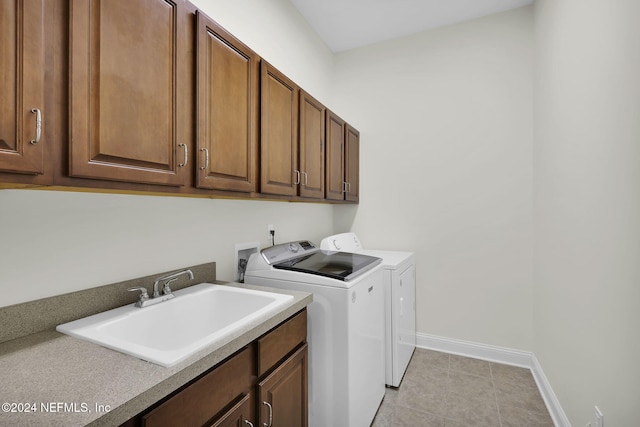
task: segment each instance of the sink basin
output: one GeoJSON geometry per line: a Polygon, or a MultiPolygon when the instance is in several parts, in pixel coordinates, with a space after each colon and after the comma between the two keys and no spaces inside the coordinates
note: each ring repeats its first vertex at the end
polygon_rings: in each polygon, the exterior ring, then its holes
{"type": "Polygon", "coordinates": [[[203,283],[174,292],[175,298],[158,304],[142,308],[138,308],[131,304],[57,326],[56,330],[71,336],[88,341],[167,367],[174,365],[207,346],[223,340],[249,324],[256,324],[293,299],[293,296],[229,286],[203,283]]]}

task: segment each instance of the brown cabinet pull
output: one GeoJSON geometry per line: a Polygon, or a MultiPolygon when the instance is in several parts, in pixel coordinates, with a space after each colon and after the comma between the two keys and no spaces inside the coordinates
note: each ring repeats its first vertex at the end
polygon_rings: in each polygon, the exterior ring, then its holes
{"type": "Polygon", "coordinates": [[[184,167],[187,165],[188,161],[188,148],[186,144],[182,143],[178,145],[178,147],[182,147],[184,152],[184,162],[179,164],[178,166],[180,167],[184,167]]]}
{"type": "Polygon", "coordinates": [[[263,423],[263,426],[266,427],[272,427],[273,417],[273,408],[271,404],[269,402],[263,401],[262,404],[267,406],[269,409],[269,421],[267,425],[267,423],[263,423]]]}
{"type": "Polygon", "coordinates": [[[36,114],[36,138],[30,141],[31,144],[35,144],[39,143],[41,138],[42,124],[42,115],[41,110],[36,108],[31,108],[31,112],[36,114]]]}
{"type": "Polygon", "coordinates": [[[206,148],[201,148],[200,151],[204,151],[205,153],[205,165],[201,167],[199,168],[204,171],[207,169],[208,169],[209,163],[209,150],[206,148]]]}

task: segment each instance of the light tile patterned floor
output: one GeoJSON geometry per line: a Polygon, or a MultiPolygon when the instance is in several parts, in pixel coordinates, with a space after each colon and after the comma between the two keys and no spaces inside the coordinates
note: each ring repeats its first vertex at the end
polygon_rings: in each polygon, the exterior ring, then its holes
{"type": "Polygon", "coordinates": [[[416,349],[399,389],[387,388],[384,400],[371,427],[554,427],[553,423],[531,373],[526,369],[428,350],[416,349]]]}

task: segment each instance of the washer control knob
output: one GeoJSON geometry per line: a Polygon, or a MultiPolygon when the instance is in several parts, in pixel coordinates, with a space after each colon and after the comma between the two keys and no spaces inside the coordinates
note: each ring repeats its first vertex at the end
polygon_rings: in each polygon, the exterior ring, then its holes
{"type": "Polygon", "coordinates": [[[290,243],[289,246],[289,251],[295,253],[297,253],[299,249],[299,247],[298,245],[294,243],[290,243]]]}

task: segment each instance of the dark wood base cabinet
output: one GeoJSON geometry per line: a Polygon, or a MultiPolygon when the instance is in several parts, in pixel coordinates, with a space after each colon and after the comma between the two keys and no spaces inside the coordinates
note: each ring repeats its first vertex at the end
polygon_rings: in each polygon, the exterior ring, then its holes
{"type": "Polygon", "coordinates": [[[295,426],[306,427],[308,422],[307,399],[307,364],[308,353],[306,344],[293,355],[278,367],[274,372],[258,384],[258,395],[260,404],[259,421],[259,426],[295,426]]]}
{"type": "Polygon", "coordinates": [[[306,341],[307,320],[306,309],[301,311],[174,393],[125,423],[121,427],[207,426],[218,427],[306,427],[308,423],[308,347],[306,341]]]}
{"type": "Polygon", "coordinates": [[[252,404],[252,394],[245,394],[238,403],[231,408],[228,412],[223,415],[216,421],[212,425],[212,427],[246,427],[256,424],[249,420],[255,419],[255,411],[252,404]]]}

